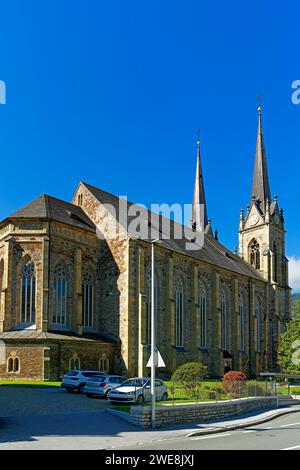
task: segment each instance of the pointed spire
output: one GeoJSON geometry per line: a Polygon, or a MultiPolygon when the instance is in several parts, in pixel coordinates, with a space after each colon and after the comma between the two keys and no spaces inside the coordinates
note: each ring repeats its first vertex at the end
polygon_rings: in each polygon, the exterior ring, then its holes
{"type": "Polygon", "coordinates": [[[204,231],[208,223],[205,195],[203,178],[201,162],[200,145],[200,137],[198,134],[197,147],[197,161],[195,182],[194,191],[192,210],[192,225],[194,230],[202,230],[204,231]]]}
{"type": "Polygon", "coordinates": [[[266,207],[266,201],[271,199],[271,195],[268,175],[266,155],[262,127],[262,108],[263,107],[259,106],[258,111],[258,129],[255,160],[253,180],[252,193],[252,197],[260,209],[264,214],[266,207]]]}

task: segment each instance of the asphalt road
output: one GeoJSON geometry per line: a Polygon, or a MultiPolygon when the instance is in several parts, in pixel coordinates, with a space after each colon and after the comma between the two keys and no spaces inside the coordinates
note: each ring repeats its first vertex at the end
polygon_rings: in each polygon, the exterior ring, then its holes
{"type": "Polygon", "coordinates": [[[284,416],[260,425],[233,431],[214,434],[203,436],[197,436],[178,438],[147,444],[142,444],[138,446],[126,446],[126,450],[186,450],[300,450],[300,412],[284,416]]]}
{"type": "Polygon", "coordinates": [[[174,428],[162,428],[158,430],[142,429],[136,427],[107,412],[109,405],[106,400],[88,399],[84,395],[68,394],[58,389],[35,389],[0,387],[0,451],[6,449],[54,449],[94,449],[147,450],[232,449],[287,449],[291,448],[300,449],[300,412],[295,412],[264,424],[234,431],[204,436],[185,437],[187,433],[200,428],[197,424],[184,425],[174,428]]]}

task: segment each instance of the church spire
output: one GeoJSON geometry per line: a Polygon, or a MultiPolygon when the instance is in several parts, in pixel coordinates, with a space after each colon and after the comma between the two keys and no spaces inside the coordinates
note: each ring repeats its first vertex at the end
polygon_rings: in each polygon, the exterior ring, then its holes
{"type": "Polygon", "coordinates": [[[197,145],[197,158],[196,175],[195,180],[193,201],[192,210],[192,225],[194,230],[202,230],[204,231],[208,223],[207,211],[206,206],[204,186],[202,170],[201,162],[200,145],[200,136],[198,136],[197,145]]]}
{"type": "Polygon", "coordinates": [[[256,203],[264,214],[267,201],[271,201],[271,195],[268,175],[266,155],[262,127],[262,108],[263,107],[259,106],[258,111],[258,129],[255,160],[253,180],[252,193],[252,198],[256,203]]]}

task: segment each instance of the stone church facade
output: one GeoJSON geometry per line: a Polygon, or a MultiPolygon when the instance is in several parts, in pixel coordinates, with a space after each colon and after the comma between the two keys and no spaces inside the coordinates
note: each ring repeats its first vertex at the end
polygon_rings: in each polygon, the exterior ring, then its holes
{"type": "MultiPolygon", "coordinates": [[[[148,375],[147,363],[150,355],[151,271],[151,239],[133,238],[120,218],[120,198],[80,181],[71,203],[46,195],[39,197],[1,222],[0,228],[0,346],[2,351],[0,365],[0,379],[59,380],[68,369],[98,369],[129,376],[148,375]],[[112,226],[117,227],[117,237],[110,236],[112,226]]],[[[271,198],[262,128],[261,109],[259,109],[259,122],[251,203],[244,214],[241,210],[239,230],[239,254],[231,252],[220,243],[208,220],[200,155],[200,142],[197,143],[197,163],[191,227],[189,241],[197,232],[204,233],[204,247],[198,250],[187,250],[184,241],[171,236],[155,246],[155,293],[157,345],[166,365],[158,374],[168,378],[177,366],[188,361],[200,361],[208,365],[209,376],[220,377],[229,369],[242,370],[249,376],[255,376],[261,371],[277,369],[276,355],[280,333],[289,317],[290,307],[290,289],[288,283],[288,262],[285,255],[285,228],[283,211],[279,209],[277,197],[271,198]]],[[[151,227],[151,213],[145,210],[143,216],[146,224],[151,227]]],[[[132,205],[126,201],[129,212],[132,205]]]]}

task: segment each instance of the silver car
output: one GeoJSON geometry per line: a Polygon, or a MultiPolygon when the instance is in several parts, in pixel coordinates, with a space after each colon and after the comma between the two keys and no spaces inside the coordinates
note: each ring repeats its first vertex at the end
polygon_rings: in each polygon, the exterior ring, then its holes
{"type": "MultiPolygon", "coordinates": [[[[119,386],[114,388],[109,395],[109,399],[111,403],[140,403],[147,402],[151,400],[151,383],[149,378],[133,378],[126,381],[119,386]]],[[[168,400],[168,394],[166,385],[159,379],[155,379],[155,397],[157,401],[164,401],[168,400]]]]}
{"type": "Polygon", "coordinates": [[[84,391],[87,397],[92,397],[96,395],[103,397],[108,397],[111,389],[120,385],[128,379],[125,377],[114,375],[106,375],[108,376],[96,377],[90,377],[85,387],[84,391]]]}

